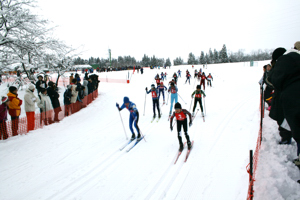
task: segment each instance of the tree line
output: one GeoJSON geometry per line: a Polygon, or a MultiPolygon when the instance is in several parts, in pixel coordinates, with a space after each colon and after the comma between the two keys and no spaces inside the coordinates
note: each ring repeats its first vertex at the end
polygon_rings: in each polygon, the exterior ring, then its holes
{"type": "MultiPolygon", "coordinates": [[[[210,64],[235,62],[259,61],[272,59],[271,57],[273,50],[266,50],[264,51],[260,50],[254,51],[247,55],[243,50],[238,50],[238,52],[228,52],[225,43],[220,51],[217,51],[215,48],[213,52],[210,47],[209,51],[205,54],[202,50],[198,58],[193,53],[189,53],[187,60],[185,63],[182,57],[178,57],[173,60],[173,66],[180,65],[187,65],[210,64]]],[[[168,59],[161,58],[157,58],[154,54],[151,58],[145,54],[140,61],[139,61],[133,57],[129,56],[119,56],[118,59],[111,59],[111,67],[132,66],[171,66],[172,64],[169,57],[168,59]]],[[[79,57],[74,60],[74,64],[97,64],[102,67],[110,66],[110,60],[108,59],[90,57],[88,60],[86,60],[79,57]]]]}

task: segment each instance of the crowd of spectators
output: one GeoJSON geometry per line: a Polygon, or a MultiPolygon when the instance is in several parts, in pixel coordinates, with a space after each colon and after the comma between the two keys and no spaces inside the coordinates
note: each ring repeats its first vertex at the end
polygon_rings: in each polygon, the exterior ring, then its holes
{"type": "MultiPolygon", "coordinates": [[[[37,106],[40,110],[40,123],[44,123],[45,126],[59,121],[59,113],[62,111],[59,99],[60,95],[59,94],[57,85],[51,81],[43,80],[43,76],[39,75],[35,84],[30,84],[25,91],[24,100],[21,100],[18,96],[18,90],[15,86],[11,86],[10,85],[8,95],[1,98],[0,113],[0,129],[1,133],[0,137],[4,140],[8,138],[7,126],[6,123],[8,113],[11,117],[11,122],[12,136],[18,135],[19,119],[21,112],[21,105],[24,104],[27,120],[27,131],[34,130],[36,121],[35,112],[37,106]]],[[[87,96],[97,90],[99,83],[98,76],[94,74],[85,77],[81,85],[81,79],[77,73],[73,79],[73,73],[70,77],[70,83],[63,94],[64,96],[63,100],[64,104],[64,116],[68,116],[72,113],[76,112],[75,103],[80,102],[78,103],[83,107],[87,106],[81,101],[87,96]]]]}
{"type": "Polygon", "coordinates": [[[300,95],[300,40],[294,44],[294,48],[287,50],[284,48],[280,47],[274,50],[272,54],[272,59],[269,65],[264,66],[264,74],[260,83],[266,86],[264,90],[264,101],[268,104],[269,116],[271,118],[277,122],[279,134],[281,138],[280,145],[289,145],[292,143],[292,139],[297,143],[297,152],[295,152],[295,158],[293,161],[296,166],[300,169],[300,95]]]}

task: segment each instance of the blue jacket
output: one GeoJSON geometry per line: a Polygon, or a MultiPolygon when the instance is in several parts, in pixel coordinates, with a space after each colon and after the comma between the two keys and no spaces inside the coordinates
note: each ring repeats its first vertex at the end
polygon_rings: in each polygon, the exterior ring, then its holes
{"type": "Polygon", "coordinates": [[[119,110],[121,110],[125,108],[126,108],[130,111],[128,112],[130,112],[134,114],[138,112],[138,111],[135,104],[133,102],[129,101],[129,106],[127,107],[126,106],[123,102],[123,104],[120,108],[119,110]]]}
{"type": "Polygon", "coordinates": [[[161,85],[157,86],[157,88],[159,91],[160,92],[168,89],[167,88],[167,87],[163,85],[164,86],[159,86],[161,85]]]}

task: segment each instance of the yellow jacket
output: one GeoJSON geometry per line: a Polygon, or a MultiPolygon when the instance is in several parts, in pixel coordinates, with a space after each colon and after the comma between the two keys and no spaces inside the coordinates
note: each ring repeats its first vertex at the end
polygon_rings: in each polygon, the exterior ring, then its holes
{"type": "Polygon", "coordinates": [[[16,96],[19,96],[10,92],[7,95],[10,101],[9,108],[9,114],[13,117],[15,117],[20,116],[21,112],[21,107],[20,107],[22,104],[22,100],[21,100],[16,96]]]}

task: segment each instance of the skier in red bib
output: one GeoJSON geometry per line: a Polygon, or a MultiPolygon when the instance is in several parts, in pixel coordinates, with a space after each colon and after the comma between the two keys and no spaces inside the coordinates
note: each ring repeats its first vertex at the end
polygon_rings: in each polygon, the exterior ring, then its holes
{"type": "Polygon", "coordinates": [[[187,115],[188,115],[190,120],[189,125],[190,127],[192,124],[192,120],[191,113],[186,110],[187,109],[182,109],[181,105],[178,101],[175,105],[175,112],[173,112],[173,114],[170,119],[170,126],[171,132],[173,129],[172,125],[173,119],[175,116],[177,121],[177,127],[178,137],[180,148],[179,146],[179,151],[182,152],[184,145],[183,147],[182,136],[181,137],[182,133],[181,129],[183,125],[183,130],[187,141],[188,149],[190,150],[192,146],[191,147],[191,142],[188,134],[187,125],[187,115]]]}
{"type": "Polygon", "coordinates": [[[205,79],[207,79],[207,76],[206,78],[204,71],[201,76],[200,85],[200,86],[203,85],[205,91],[205,79]]]}
{"type": "Polygon", "coordinates": [[[211,80],[212,82],[213,78],[210,72],[209,75],[207,77],[207,85],[211,87],[212,87],[211,80]]]}
{"type": "Polygon", "coordinates": [[[159,105],[159,100],[158,96],[159,92],[157,88],[156,90],[154,83],[153,85],[152,83],[151,88],[148,92],[147,86],[145,89],[147,94],[149,94],[151,92],[153,103],[153,114],[154,112],[153,118],[157,117],[156,116],[155,107],[156,105],[158,112],[158,116],[160,119],[161,115],[159,105]]]}
{"type": "Polygon", "coordinates": [[[204,116],[202,102],[202,94],[205,99],[206,95],[205,94],[203,90],[202,92],[200,85],[197,85],[196,90],[192,93],[191,97],[193,98],[194,94],[195,96],[193,111],[192,115],[194,118],[194,112],[197,105],[197,103],[198,101],[201,109],[201,113],[203,117],[204,116]]]}

